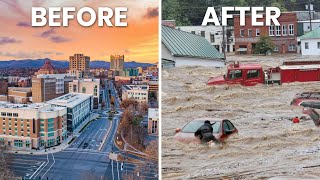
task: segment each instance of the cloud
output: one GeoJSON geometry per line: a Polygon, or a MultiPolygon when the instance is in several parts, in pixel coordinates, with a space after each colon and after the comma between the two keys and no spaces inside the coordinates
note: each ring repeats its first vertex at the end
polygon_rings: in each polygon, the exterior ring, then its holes
{"type": "Polygon", "coordinates": [[[31,27],[31,24],[28,22],[19,22],[15,25],[17,26],[22,27],[31,27]]]}
{"type": "Polygon", "coordinates": [[[60,36],[54,36],[50,38],[51,41],[57,43],[61,43],[71,41],[70,39],[60,36]]]}
{"type": "Polygon", "coordinates": [[[43,38],[46,38],[50,36],[51,35],[56,33],[54,29],[50,28],[52,29],[50,29],[46,31],[42,32],[40,36],[43,38]]]}
{"type": "Polygon", "coordinates": [[[23,59],[32,58],[39,58],[41,55],[41,53],[37,52],[33,51],[35,52],[27,52],[20,51],[16,52],[0,52],[0,55],[3,56],[7,57],[23,59]]]}
{"type": "Polygon", "coordinates": [[[158,17],[159,11],[158,12],[158,7],[152,8],[153,7],[149,7],[148,9],[147,7],[147,11],[145,15],[143,16],[146,18],[151,18],[158,17]]]}
{"type": "Polygon", "coordinates": [[[60,52],[56,52],[56,55],[64,55],[64,53],[60,52]]]}
{"type": "Polygon", "coordinates": [[[9,44],[15,43],[19,43],[22,41],[18,40],[14,39],[16,38],[4,37],[0,37],[0,45],[9,44]]]}

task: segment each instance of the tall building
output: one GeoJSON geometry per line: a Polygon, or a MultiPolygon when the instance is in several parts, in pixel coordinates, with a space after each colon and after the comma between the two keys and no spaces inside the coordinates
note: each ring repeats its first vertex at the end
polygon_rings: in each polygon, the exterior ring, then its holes
{"type": "Polygon", "coordinates": [[[28,87],[9,87],[8,90],[8,99],[7,99],[10,103],[25,104],[29,103],[32,96],[32,88],[28,87]]]}
{"type": "Polygon", "coordinates": [[[90,117],[91,112],[93,109],[93,96],[91,95],[79,93],[69,93],[67,94],[51,100],[46,103],[50,104],[55,107],[66,107],[67,109],[67,129],[69,132],[73,132],[73,130],[77,128],[80,124],[88,118],[90,117]]]}
{"type": "Polygon", "coordinates": [[[93,100],[94,108],[97,109],[99,104],[100,85],[100,79],[81,79],[77,80],[73,80],[72,82],[69,82],[69,93],[80,93],[89,94],[93,96],[93,100]]]}
{"type": "Polygon", "coordinates": [[[55,70],[53,66],[52,65],[50,60],[46,60],[44,65],[35,73],[35,75],[44,74],[54,74],[55,72],[55,70]]]}
{"type": "Polygon", "coordinates": [[[66,139],[67,135],[67,108],[63,107],[52,107],[51,105],[43,103],[25,104],[16,104],[0,103],[0,119],[2,127],[0,130],[0,143],[19,149],[33,149],[49,147],[55,146],[59,144],[66,139]]]}
{"type": "Polygon", "coordinates": [[[117,71],[125,69],[124,68],[124,55],[111,55],[110,59],[111,65],[110,64],[110,69],[113,70],[117,71]]]}
{"type": "Polygon", "coordinates": [[[69,89],[69,85],[68,83],[72,81],[74,78],[67,74],[49,74],[47,75],[37,75],[36,77],[32,78],[32,101],[37,103],[47,101],[53,99],[57,97],[65,94],[68,93],[69,89]]]}
{"type": "Polygon", "coordinates": [[[69,59],[69,73],[74,76],[81,78],[88,77],[90,72],[90,58],[89,56],[85,56],[82,54],[74,54],[74,56],[70,56],[69,59]]]}

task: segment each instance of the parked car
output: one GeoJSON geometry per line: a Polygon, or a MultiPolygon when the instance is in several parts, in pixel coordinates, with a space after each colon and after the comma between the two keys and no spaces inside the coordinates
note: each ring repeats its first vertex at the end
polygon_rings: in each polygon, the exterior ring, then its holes
{"type": "Polygon", "coordinates": [[[194,133],[204,124],[204,121],[208,120],[211,122],[213,129],[213,134],[218,141],[223,142],[232,135],[233,135],[239,132],[238,131],[236,127],[228,120],[224,119],[224,120],[212,118],[204,118],[200,119],[196,119],[191,121],[185,125],[182,129],[178,128],[175,131],[176,133],[174,137],[177,141],[188,143],[200,143],[199,137],[195,137],[194,133]]]}
{"type": "Polygon", "coordinates": [[[291,105],[296,106],[300,106],[307,107],[311,108],[320,109],[320,92],[304,92],[300,94],[297,94],[293,100],[292,99],[291,105]]]}
{"type": "Polygon", "coordinates": [[[309,115],[312,120],[313,120],[314,124],[318,127],[320,126],[320,116],[314,109],[310,108],[304,108],[303,111],[303,113],[309,115]]]}

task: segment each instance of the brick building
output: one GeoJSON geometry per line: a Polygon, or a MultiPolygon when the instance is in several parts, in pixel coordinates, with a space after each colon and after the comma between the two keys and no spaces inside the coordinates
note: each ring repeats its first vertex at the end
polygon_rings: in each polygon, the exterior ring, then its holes
{"type": "MultiPolygon", "coordinates": [[[[234,23],[235,45],[236,53],[245,54],[250,54],[254,52],[255,45],[261,36],[270,36],[275,47],[273,52],[278,53],[297,53],[297,17],[295,12],[283,12],[278,19],[280,26],[270,25],[272,26],[252,26],[251,15],[246,15],[245,19],[246,25],[244,26],[240,26],[240,16],[235,14],[234,19],[234,23]]],[[[263,18],[256,20],[259,22],[265,22],[265,15],[263,18]]]]}

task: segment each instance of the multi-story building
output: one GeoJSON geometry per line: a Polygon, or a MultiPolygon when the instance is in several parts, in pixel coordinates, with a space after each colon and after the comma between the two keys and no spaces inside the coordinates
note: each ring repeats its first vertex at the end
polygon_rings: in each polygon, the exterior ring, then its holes
{"type": "Polygon", "coordinates": [[[159,115],[158,108],[148,108],[148,133],[151,134],[158,135],[158,127],[159,115]]]}
{"type": "Polygon", "coordinates": [[[123,70],[124,68],[124,55],[111,55],[110,58],[110,69],[115,71],[118,70],[123,70]]]}
{"type": "Polygon", "coordinates": [[[69,93],[49,101],[46,103],[50,104],[55,107],[66,107],[67,109],[67,129],[69,132],[73,132],[74,128],[75,129],[84,121],[91,115],[91,111],[93,110],[93,96],[88,94],[76,93],[69,93]]]}
{"type": "Polygon", "coordinates": [[[70,56],[69,59],[69,73],[74,76],[81,78],[88,77],[90,72],[90,58],[89,56],[85,56],[82,54],[74,54],[74,56],[70,56]]]}
{"type": "Polygon", "coordinates": [[[159,88],[158,81],[149,81],[148,83],[149,89],[148,94],[149,92],[149,98],[153,98],[157,100],[158,96],[158,92],[159,88]]]}
{"type": "Polygon", "coordinates": [[[32,88],[28,87],[9,87],[8,90],[8,102],[13,103],[22,104],[26,104],[30,102],[31,102],[32,92],[32,88]]]}
{"type": "Polygon", "coordinates": [[[0,95],[7,95],[8,93],[8,87],[9,83],[7,79],[0,79],[0,95]]]}
{"type": "MultiPolygon", "coordinates": [[[[223,33],[222,26],[177,26],[176,28],[180,30],[194,34],[200,35],[201,36],[208,40],[219,52],[223,53],[223,33]]],[[[226,53],[227,52],[233,52],[235,47],[234,36],[233,27],[229,26],[228,26],[225,31],[226,53]]]]}
{"type": "Polygon", "coordinates": [[[63,107],[52,107],[51,105],[42,103],[36,103],[27,105],[25,104],[16,104],[0,103],[0,119],[1,123],[0,134],[0,143],[5,144],[12,147],[23,149],[35,149],[55,146],[59,144],[67,138],[67,123],[66,119],[67,115],[67,108],[63,107]]]}
{"type": "Polygon", "coordinates": [[[55,72],[55,70],[53,66],[52,65],[50,60],[46,60],[44,65],[35,73],[35,75],[44,74],[54,74],[55,72]]]}
{"type": "Polygon", "coordinates": [[[124,73],[123,76],[138,76],[139,74],[139,72],[137,68],[126,68],[128,69],[124,69],[124,73]]]}
{"type": "Polygon", "coordinates": [[[137,67],[137,69],[140,76],[143,72],[143,68],[141,67],[137,67]]]}
{"type": "Polygon", "coordinates": [[[75,77],[68,75],[70,74],[47,74],[45,75],[37,75],[36,77],[32,78],[32,101],[35,102],[44,102],[65,94],[69,92],[69,85],[68,83],[72,81],[75,77]]]}
{"type": "Polygon", "coordinates": [[[80,93],[89,94],[93,96],[93,105],[95,109],[97,109],[99,104],[100,98],[99,100],[100,94],[99,96],[100,88],[100,79],[81,79],[77,80],[73,80],[72,82],[69,82],[69,93],[80,93]]]}
{"type": "MultiPolygon", "coordinates": [[[[296,13],[292,12],[283,12],[278,19],[280,26],[270,25],[272,26],[252,26],[252,21],[251,15],[246,15],[245,19],[246,25],[244,26],[240,26],[240,15],[234,15],[234,24],[235,44],[235,48],[237,53],[244,54],[249,54],[254,53],[254,49],[256,44],[261,36],[269,36],[275,46],[273,52],[280,53],[297,53],[297,18],[296,13]]],[[[265,15],[257,21],[261,22],[265,22],[265,15]]]]}
{"type": "Polygon", "coordinates": [[[121,89],[122,89],[122,100],[130,99],[134,99],[136,101],[140,103],[147,103],[148,101],[148,94],[149,86],[147,85],[123,85],[121,89]]]}

